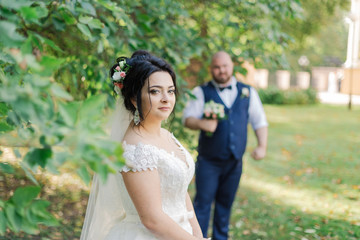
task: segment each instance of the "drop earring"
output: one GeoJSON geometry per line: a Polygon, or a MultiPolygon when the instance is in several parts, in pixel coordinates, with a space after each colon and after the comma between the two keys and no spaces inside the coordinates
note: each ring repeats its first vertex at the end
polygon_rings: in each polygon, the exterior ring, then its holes
{"type": "Polygon", "coordinates": [[[140,118],[138,109],[136,108],[134,115],[134,116],[133,120],[135,125],[138,125],[140,122],[140,118]]]}

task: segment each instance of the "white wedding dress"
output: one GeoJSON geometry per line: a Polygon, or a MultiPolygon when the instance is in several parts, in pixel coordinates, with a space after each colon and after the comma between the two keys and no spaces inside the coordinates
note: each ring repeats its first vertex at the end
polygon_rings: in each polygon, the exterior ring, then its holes
{"type": "MultiPolygon", "coordinates": [[[[176,156],[172,152],[171,154],[164,150],[152,145],[140,143],[136,145],[131,145],[124,142],[123,145],[124,151],[123,155],[126,160],[126,165],[123,169],[124,172],[133,171],[149,171],[157,169],[160,177],[162,204],[163,211],[182,227],[183,229],[192,234],[192,229],[188,220],[193,217],[193,212],[187,211],[186,204],[186,199],[188,186],[194,174],[194,163],[192,157],[182,145],[173,137],[174,140],[178,145],[185,156],[184,160],[176,156]]],[[[119,175],[120,188],[121,192],[121,197],[126,214],[126,217],[112,228],[105,239],[108,240],[151,240],[156,239],[151,232],[144,227],[140,220],[135,207],[128,194],[121,175],[119,175]]]]}
{"type": "MultiPolygon", "coordinates": [[[[186,201],[188,186],[194,175],[194,163],[193,159],[187,150],[176,139],[172,134],[173,139],[179,147],[184,156],[177,156],[153,145],[140,143],[133,145],[123,142],[123,147],[124,151],[123,156],[126,161],[126,166],[121,170],[125,172],[132,171],[152,171],[156,169],[159,173],[162,202],[162,208],[165,213],[176,222],[186,231],[192,234],[193,232],[189,221],[194,215],[193,211],[188,211],[186,207],[186,201]]],[[[97,199],[97,204],[88,203],[94,207],[94,211],[89,211],[89,205],[87,212],[94,212],[86,216],[85,225],[80,239],[89,240],[153,240],[157,239],[141,222],[136,209],[126,189],[121,173],[112,174],[105,187],[99,183],[95,188],[96,196],[89,199],[97,199]],[[119,192],[118,195],[113,193],[115,192],[119,192]],[[120,199],[113,199],[114,197],[120,199]]]]}

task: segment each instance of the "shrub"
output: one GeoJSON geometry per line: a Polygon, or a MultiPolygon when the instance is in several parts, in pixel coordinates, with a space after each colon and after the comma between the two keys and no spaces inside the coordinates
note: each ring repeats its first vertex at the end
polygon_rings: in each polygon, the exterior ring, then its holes
{"type": "Polygon", "coordinates": [[[281,90],[277,88],[273,87],[269,87],[271,88],[263,89],[259,89],[258,92],[263,104],[275,104],[279,105],[284,104],[314,104],[319,102],[317,98],[317,91],[311,88],[304,90],[295,89],[285,90],[281,90]]]}

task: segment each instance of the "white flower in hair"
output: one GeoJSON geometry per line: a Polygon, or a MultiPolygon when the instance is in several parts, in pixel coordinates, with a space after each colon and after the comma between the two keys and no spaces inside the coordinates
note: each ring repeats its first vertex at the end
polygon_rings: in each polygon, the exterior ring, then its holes
{"type": "Polygon", "coordinates": [[[122,70],[125,64],[126,64],[126,60],[122,60],[124,61],[120,61],[119,64],[119,65],[122,70]]]}
{"type": "Polygon", "coordinates": [[[116,81],[120,80],[122,78],[121,73],[122,72],[114,72],[113,76],[112,77],[113,80],[116,81]]]}

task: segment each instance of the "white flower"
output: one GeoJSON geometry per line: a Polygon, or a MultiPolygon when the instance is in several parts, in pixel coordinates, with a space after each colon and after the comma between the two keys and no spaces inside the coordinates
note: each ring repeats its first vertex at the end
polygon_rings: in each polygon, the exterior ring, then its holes
{"type": "Polygon", "coordinates": [[[249,97],[249,89],[245,87],[243,88],[242,89],[242,94],[241,95],[245,97],[249,97]]]}
{"type": "Polygon", "coordinates": [[[124,61],[121,61],[120,60],[119,65],[122,70],[126,62],[126,60],[122,60],[124,61]]]}
{"type": "Polygon", "coordinates": [[[113,80],[116,81],[121,79],[121,74],[120,73],[122,72],[115,72],[112,77],[113,80]]]}

